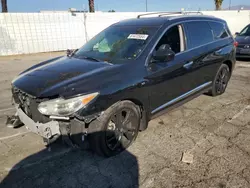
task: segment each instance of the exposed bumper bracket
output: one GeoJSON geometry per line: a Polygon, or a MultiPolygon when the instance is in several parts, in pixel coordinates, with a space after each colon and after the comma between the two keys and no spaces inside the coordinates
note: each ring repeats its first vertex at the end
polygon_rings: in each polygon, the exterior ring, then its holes
{"type": "Polygon", "coordinates": [[[44,123],[35,122],[24,113],[21,108],[17,107],[16,106],[17,113],[21,121],[25,124],[26,128],[32,132],[33,132],[47,139],[49,139],[55,135],[60,135],[59,123],[56,121],[51,121],[47,123],[43,124],[44,123]]]}

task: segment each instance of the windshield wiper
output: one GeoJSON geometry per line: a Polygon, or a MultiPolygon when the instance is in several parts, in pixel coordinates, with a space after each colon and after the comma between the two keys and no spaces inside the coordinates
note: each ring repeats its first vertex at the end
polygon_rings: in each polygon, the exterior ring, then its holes
{"type": "Polygon", "coordinates": [[[81,59],[85,59],[98,62],[106,62],[110,63],[111,62],[107,60],[103,60],[92,57],[81,55],[74,54],[74,57],[77,58],[81,59]]]}
{"type": "Polygon", "coordinates": [[[81,58],[90,60],[98,62],[101,62],[101,60],[91,57],[85,56],[78,56],[81,58]]]}

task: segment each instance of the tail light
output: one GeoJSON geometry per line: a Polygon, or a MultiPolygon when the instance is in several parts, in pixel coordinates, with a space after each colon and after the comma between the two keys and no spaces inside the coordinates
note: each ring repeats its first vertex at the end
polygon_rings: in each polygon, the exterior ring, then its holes
{"type": "Polygon", "coordinates": [[[238,42],[236,40],[234,43],[235,48],[236,47],[238,46],[238,42]]]}

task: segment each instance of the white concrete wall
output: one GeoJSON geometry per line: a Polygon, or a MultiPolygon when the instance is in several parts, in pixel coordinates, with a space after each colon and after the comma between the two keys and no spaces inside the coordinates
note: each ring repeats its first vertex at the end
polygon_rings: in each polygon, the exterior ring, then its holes
{"type": "MultiPolygon", "coordinates": [[[[102,30],[110,25],[123,19],[134,18],[141,13],[87,13],[84,18],[84,14],[80,13],[73,15],[70,13],[0,13],[0,56],[9,55],[56,51],[79,48],[81,46],[89,39],[102,30]]],[[[211,15],[224,19],[227,21],[232,33],[239,31],[246,25],[250,23],[250,11],[205,11],[204,14],[211,15]]]]}
{"type": "Polygon", "coordinates": [[[233,35],[236,32],[240,32],[244,27],[250,23],[250,11],[239,11],[241,12],[235,11],[205,11],[202,13],[206,15],[210,15],[226,20],[230,29],[233,35]]]}

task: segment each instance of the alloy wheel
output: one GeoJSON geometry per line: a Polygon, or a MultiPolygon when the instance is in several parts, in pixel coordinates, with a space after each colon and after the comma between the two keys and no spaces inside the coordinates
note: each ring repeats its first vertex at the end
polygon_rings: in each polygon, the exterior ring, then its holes
{"type": "Polygon", "coordinates": [[[110,120],[107,126],[106,133],[106,142],[109,149],[113,151],[120,151],[128,147],[134,140],[137,135],[138,131],[138,120],[136,115],[134,111],[128,108],[124,109],[122,109],[111,116],[110,120]]]}
{"type": "Polygon", "coordinates": [[[216,91],[219,94],[224,92],[226,88],[229,78],[229,70],[225,67],[226,68],[222,68],[219,73],[217,77],[215,85],[216,91]]]}

